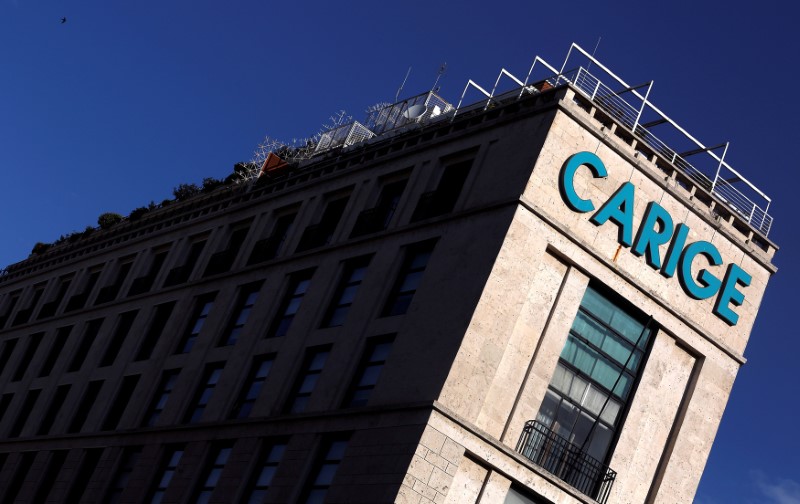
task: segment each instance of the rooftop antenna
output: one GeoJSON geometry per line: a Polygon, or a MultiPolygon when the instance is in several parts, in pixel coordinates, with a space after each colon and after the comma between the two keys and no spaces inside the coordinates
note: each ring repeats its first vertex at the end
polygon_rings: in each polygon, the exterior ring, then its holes
{"type": "Polygon", "coordinates": [[[410,66],[403,81],[403,82],[397,92],[396,95],[394,102],[398,102],[399,98],[399,96],[403,88],[412,69],[412,67],[410,66]]]}
{"type": "Polygon", "coordinates": [[[446,73],[447,68],[447,64],[445,61],[440,67],[437,73],[437,77],[431,89],[435,92],[438,92],[439,88],[438,89],[437,85],[441,77],[446,73]]]}

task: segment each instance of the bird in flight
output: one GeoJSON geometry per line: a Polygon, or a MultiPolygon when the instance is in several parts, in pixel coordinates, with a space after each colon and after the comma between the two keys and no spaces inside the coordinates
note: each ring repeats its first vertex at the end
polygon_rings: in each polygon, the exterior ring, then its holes
{"type": "Polygon", "coordinates": [[[67,19],[66,17],[62,17],[61,20],[61,24],[62,24],[66,23],[67,19]]]}

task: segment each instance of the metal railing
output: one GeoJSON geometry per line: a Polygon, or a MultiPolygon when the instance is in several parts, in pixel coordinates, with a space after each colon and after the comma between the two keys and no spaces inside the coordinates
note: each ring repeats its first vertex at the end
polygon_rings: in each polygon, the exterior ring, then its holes
{"type": "Polygon", "coordinates": [[[756,187],[744,180],[721,159],[711,154],[710,149],[703,147],[691,153],[706,152],[719,162],[716,173],[705,173],[687,161],[685,157],[668,146],[639,122],[643,110],[630,104],[612,89],[581,67],[557,78],[569,82],[602,110],[633,132],[635,136],[658,155],[678,168],[705,190],[716,196],[733,211],[766,236],[770,230],[773,218],[766,212],[770,201],[766,200],[767,205],[764,209],[731,182],[741,182],[755,193],[760,193],[756,187]]]}
{"type": "Polygon", "coordinates": [[[519,100],[526,92],[535,94],[544,90],[531,85],[534,69],[543,67],[549,72],[544,81],[554,88],[567,82],[599,109],[631,131],[636,138],[664,160],[676,167],[699,187],[712,194],[724,205],[765,236],[769,234],[773,219],[768,212],[771,199],[725,161],[728,143],[713,147],[706,147],[680,126],[658,109],[649,99],[653,81],[637,86],[630,86],[577,44],[572,44],[562,67],[558,70],[537,55],[524,80],[517,78],[505,69],[501,69],[491,93],[473,81],[469,80],[455,109],[451,115],[452,120],[462,111],[486,109],[493,103],[502,101],[515,93],[519,100]],[[686,140],[690,142],[691,150],[682,154],[669,147],[666,143],[654,135],[649,128],[660,124],[669,124],[686,140]],[[620,90],[612,89],[582,67],[564,71],[571,54],[581,54],[619,86],[620,90]],[[685,157],[704,152],[715,166],[711,169],[703,170],[687,161],[685,157]],[[484,96],[476,102],[462,108],[468,90],[475,90],[484,96]],[[514,82],[514,90],[503,93],[499,92],[499,83],[505,78],[514,82]],[[657,117],[655,121],[643,123],[644,112],[657,117]],[[725,147],[721,156],[717,156],[712,150],[725,147]],[[637,106],[622,96],[622,93],[639,105],[637,106]],[[645,87],[647,91],[642,94],[637,90],[645,87]]]}
{"type": "Polygon", "coordinates": [[[547,471],[581,492],[593,498],[601,504],[605,504],[616,477],[616,472],[612,470],[606,465],[582,451],[580,447],[551,431],[546,425],[534,420],[526,422],[516,447],[516,451],[547,471]]]}

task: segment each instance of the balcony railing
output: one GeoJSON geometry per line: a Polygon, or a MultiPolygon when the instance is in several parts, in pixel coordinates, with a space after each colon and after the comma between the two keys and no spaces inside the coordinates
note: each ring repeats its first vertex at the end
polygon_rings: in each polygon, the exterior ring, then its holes
{"type": "Polygon", "coordinates": [[[552,431],[545,425],[537,421],[527,421],[516,448],[518,452],[536,464],[578,490],[594,499],[601,504],[605,504],[617,474],[607,466],[589,455],[580,448],[552,431]]]}

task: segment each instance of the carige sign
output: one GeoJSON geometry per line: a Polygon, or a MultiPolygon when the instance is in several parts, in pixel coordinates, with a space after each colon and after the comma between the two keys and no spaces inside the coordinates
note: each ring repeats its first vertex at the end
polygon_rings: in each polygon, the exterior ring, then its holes
{"type": "Polygon", "coordinates": [[[572,211],[584,213],[594,212],[589,221],[598,226],[610,221],[618,226],[618,243],[629,248],[635,256],[645,256],[646,263],[668,279],[676,275],[683,289],[690,297],[700,300],[716,296],[712,312],[733,327],[738,321],[739,315],[733,311],[733,306],[741,306],[745,296],[738,288],[750,285],[752,276],[735,263],[728,264],[722,281],[705,268],[701,268],[697,277],[691,276],[692,265],[701,260],[711,266],[723,265],[722,257],[713,243],[701,240],[686,244],[690,229],[685,223],[675,224],[669,212],[656,202],[649,202],[634,235],[634,219],[633,215],[635,188],[629,181],[624,183],[595,211],[595,202],[578,196],[574,186],[574,177],[579,167],[586,167],[595,178],[607,178],[607,171],[603,162],[597,155],[585,151],[574,154],[565,162],[559,174],[559,190],[564,201],[572,211]],[[662,261],[660,247],[667,245],[662,261]]]}

